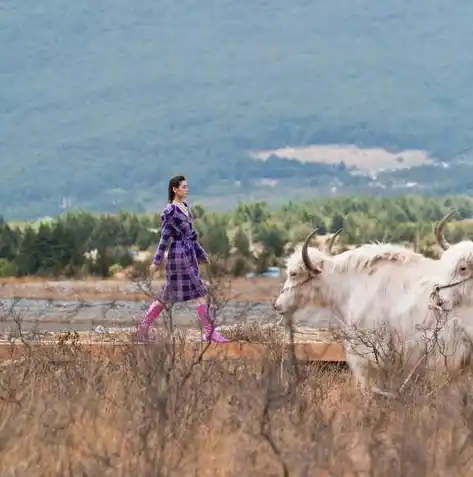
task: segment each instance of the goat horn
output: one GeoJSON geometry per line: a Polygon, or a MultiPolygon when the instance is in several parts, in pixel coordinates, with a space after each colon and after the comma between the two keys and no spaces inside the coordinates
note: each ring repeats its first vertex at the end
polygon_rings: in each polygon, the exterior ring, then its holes
{"type": "Polygon", "coordinates": [[[309,234],[304,243],[301,251],[302,255],[303,262],[306,267],[308,270],[317,273],[321,272],[318,269],[314,268],[309,258],[307,248],[308,250],[308,245],[311,239],[317,232],[317,227],[313,232],[309,234]]]}
{"type": "Polygon", "coordinates": [[[456,210],[452,210],[441,219],[437,224],[435,228],[435,236],[438,243],[443,250],[447,250],[451,246],[449,242],[445,239],[443,231],[445,225],[449,218],[454,215],[455,211],[456,210]]]}
{"type": "Polygon", "coordinates": [[[343,229],[341,228],[340,228],[327,240],[325,246],[326,252],[330,255],[332,255],[332,248],[337,237],[342,233],[343,229]]]}

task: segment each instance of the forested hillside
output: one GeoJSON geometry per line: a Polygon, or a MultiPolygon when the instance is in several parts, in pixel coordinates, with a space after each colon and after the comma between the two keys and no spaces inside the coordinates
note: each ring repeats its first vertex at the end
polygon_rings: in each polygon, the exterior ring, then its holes
{"type": "MultiPolygon", "coordinates": [[[[199,240],[212,257],[212,266],[216,272],[230,273],[236,276],[266,270],[268,266],[284,264],[284,259],[295,244],[301,242],[316,226],[320,236],[344,228],[338,239],[336,247],[340,252],[345,247],[368,242],[380,241],[409,244],[426,255],[435,255],[434,223],[450,210],[457,210],[447,227],[446,234],[448,240],[455,242],[473,236],[473,199],[468,197],[429,198],[421,197],[379,198],[345,197],[299,203],[287,202],[279,208],[271,208],[265,202],[242,204],[226,213],[215,213],[196,204],[193,208],[199,240]]],[[[21,227],[10,224],[0,218],[0,277],[33,275],[50,276],[81,276],[90,274],[108,276],[133,264],[135,252],[147,250],[153,254],[158,240],[161,223],[159,214],[149,215],[138,215],[122,212],[117,215],[94,215],[83,212],[70,212],[51,221],[25,225],[21,227]]],[[[151,259],[146,262],[135,263],[135,273],[146,272],[151,259]]]]}
{"type": "Polygon", "coordinates": [[[300,198],[309,194],[352,193],[396,194],[413,173],[422,185],[418,192],[458,193],[473,190],[473,178],[469,155],[457,155],[473,146],[473,58],[468,45],[473,44],[473,3],[464,0],[448,3],[439,0],[397,1],[346,0],[238,1],[217,0],[197,1],[110,0],[65,2],[57,0],[2,0],[0,7],[0,212],[7,218],[29,218],[61,212],[61,204],[98,210],[149,210],[166,197],[164,185],[172,174],[182,172],[189,176],[193,194],[223,208],[217,199],[300,198]],[[342,165],[301,164],[274,158],[264,163],[249,159],[248,150],[315,144],[352,144],[366,147],[373,146],[396,150],[425,148],[435,160],[453,161],[459,158],[466,163],[446,169],[431,166],[387,175],[381,187],[370,187],[370,178],[354,175],[342,165]],[[278,180],[277,193],[272,184],[253,181],[261,179],[278,180]]]}

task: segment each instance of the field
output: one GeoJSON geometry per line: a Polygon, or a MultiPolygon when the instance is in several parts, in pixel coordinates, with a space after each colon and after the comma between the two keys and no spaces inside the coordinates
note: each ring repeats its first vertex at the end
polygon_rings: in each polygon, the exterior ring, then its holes
{"type": "MultiPolygon", "coordinates": [[[[29,277],[24,279],[12,278],[5,278],[0,280],[0,298],[12,298],[18,296],[29,299],[54,300],[144,300],[150,298],[136,283],[119,279],[111,279],[105,280],[101,279],[73,280],[46,280],[39,278],[29,277]]],[[[269,279],[265,278],[248,279],[244,278],[233,278],[222,283],[227,299],[255,302],[268,302],[276,296],[282,285],[282,279],[276,278],[269,279]]],[[[153,280],[152,290],[158,289],[164,282],[164,278],[153,280]]]]}
{"type": "Polygon", "coordinates": [[[425,151],[417,150],[407,150],[395,153],[381,148],[360,148],[353,145],[349,146],[332,145],[327,146],[291,147],[261,151],[250,153],[254,159],[265,160],[272,155],[282,158],[291,159],[304,163],[309,162],[331,164],[337,164],[343,161],[347,167],[355,167],[365,172],[376,172],[382,170],[391,170],[415,167],[432,163],[432,159],[425,151]]]}
{"type": "MultiPolygon", "coordinates": [[[[470,398],[473,375],[468,367],[463,373],[425,377],[420,366],[417,373],[403,382],[406,371],[398,362],[386,362],[380,373],[383,389],[400,392],[392,399],[358,391],[345,364],[337,330],[295,329],[294,347],[285,341],[281,326],[249,324],[243,319],[237,325],[222,328],[232,342],[229,346],[200,344],[198,330],[176,327],[171,341],[163,324],[155,328],[153,345],[136,345],[127,330],[108,334],[67,332],[46,336],[33,336],[20,330],[15,343],[0,343],[0,476],[71,476],[223,476],[251,475],[266,476],[371,476],[376,477],[473,476],[473,403],[470,398]]],[[[133,283],[117,280],[46,281],[10,279],[2,281],[2,295],[57,300],[140,300],[148,297],[135,291],[133,283]]],[[[281,279],[232,280],[232,299],[268,302],[279,291],[281,279]]]]}
{"type": "Polygon", "coordinates": [[[468,373],[457,379],[415,382],[398,398],[390,400],[360,394],[353,386],[349,373],[342,365],[282,363],[280,344],[275,336],[253,330],[252,340],[267,341],[267,354],[258,360],[205,360],[197,352],[192,359],[182,355],[179,346],[132,347],[119,359],[91,358],[86,349],[72,339],[62,341],[40,357],[4,362],[0,370],[0,475],[7,477],[19,475],[38,476],[195,476],[230,476],[245,475],[272,476],[377,476],[381,477],[458,476],[471,475],[473,405],[470,399],[472,376],[468,373]]]}

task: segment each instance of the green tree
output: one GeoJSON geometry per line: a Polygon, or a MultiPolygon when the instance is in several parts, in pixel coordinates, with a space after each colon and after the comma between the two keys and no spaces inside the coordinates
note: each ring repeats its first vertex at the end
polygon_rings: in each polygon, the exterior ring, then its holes
{"type": "Polygon", "coordinates": [[[251,257],[251,254],[249,238],[243,230],[241,226],[237,228],[233,241],[233,246],[237,249],[238,253],[245,257],[251,257]]]}
{"type": "Polygon", "coordinates": [[[35,275],[38,271],[39,267],[39,259],[37,249],[36,233],[31,227],[27,227],[24,231],[15,262],[17,266],[19,276],[35,275]]]}

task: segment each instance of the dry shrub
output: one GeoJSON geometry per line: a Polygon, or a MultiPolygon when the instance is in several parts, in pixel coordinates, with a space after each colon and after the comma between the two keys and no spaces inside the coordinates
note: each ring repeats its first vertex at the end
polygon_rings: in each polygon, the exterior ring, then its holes
{"type": "MultiPolygon", "coordinates": [[[[47,355],[3,364],[0,373],[0,476],[88,476],[113,477],[198,476],[358,476],[407,477],[472,475],[473,429],[472,375],[468,373],[442,387],[429,386],[429,392],[421,384],[406,396],[393,400],[363,395],[353,389],[351,378],[346,370],[318,364],[298,365],[297,371],[289,365],[282,374],[280,364],[271,354],[259,362],[203,360],[201,355],[184,355],[183,343],[178,342],[174,350],[164,342],[147,346],[130,345],[121,359],[92,358],[79,344],[67,350],[65,343],[47,355]]],[[[247,330],[247,337],[254,336],[257,330],[247,330]]]]}
{"type": "Polygon", "coordinates": [[[253,323],[247,324],[240,321],[228,328],[225,332],[229,339],[234,342],[237,341],[242,341],[252,343],[274,343],[281,344],[283,343],[283,339],[280,327],[274,326],[263,326],[258,323],[253,323]]]}

